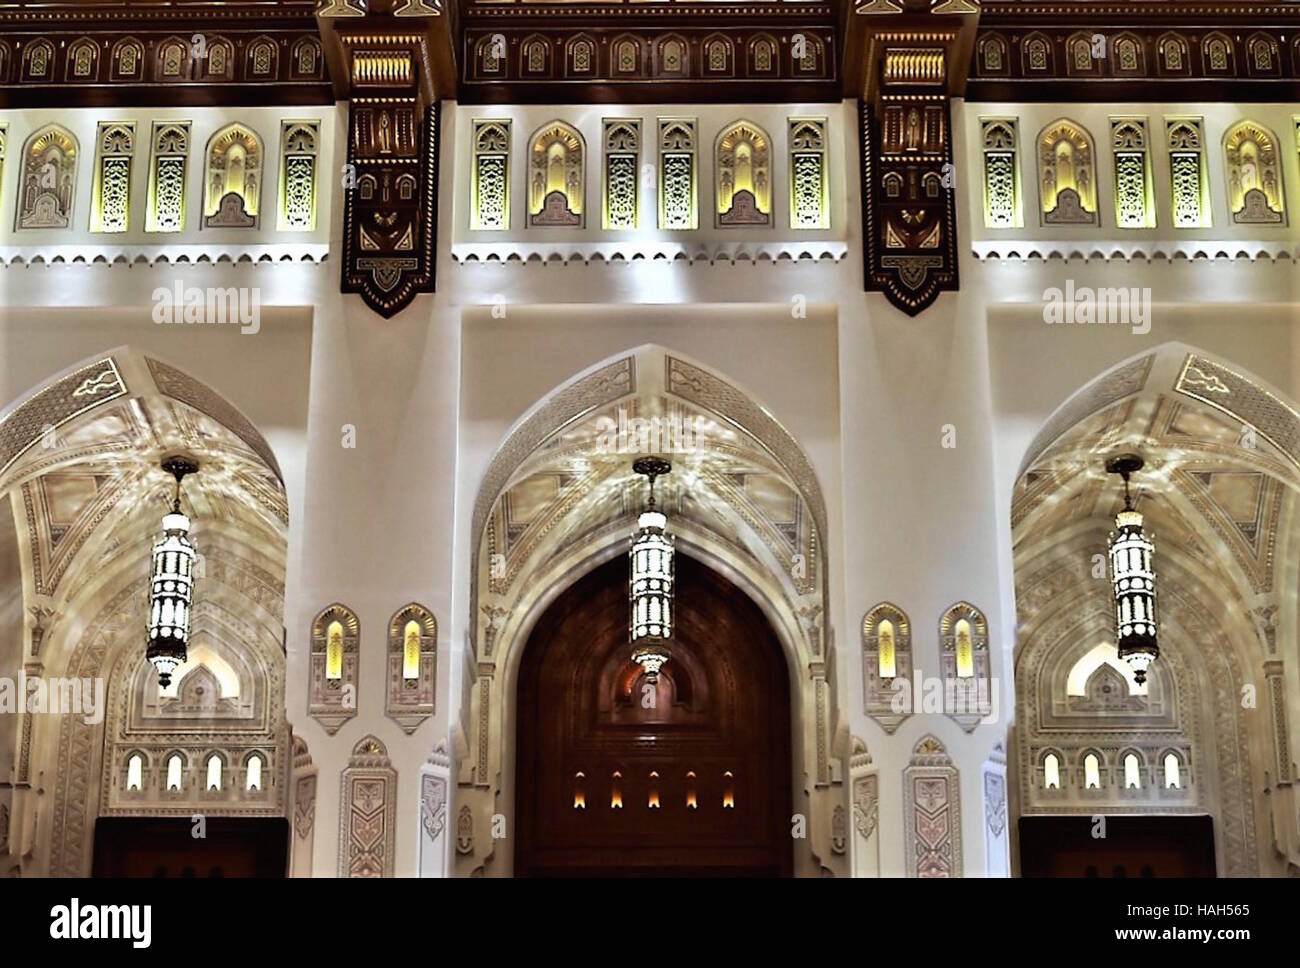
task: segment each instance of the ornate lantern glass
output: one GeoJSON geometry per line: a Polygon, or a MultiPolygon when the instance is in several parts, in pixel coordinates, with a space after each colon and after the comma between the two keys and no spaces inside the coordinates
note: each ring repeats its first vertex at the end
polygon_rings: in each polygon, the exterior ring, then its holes
{"type": "Polygon", "coordinates": [[[1125,506],[1116,516],[1116,530],[1109,538],[1109,557],[1112,587],[1116,611],[1116,632],[1119,657],[1131,666],[1137,683],[1146,682],[1146,670],[1160,655],[1157,641],[1158,617],[1156,602],[1156,578],[1154,570],[1154,542],[1143,531],[1143,516],[1132,507],[1129,489],[1129,475],[1143,466],[1142,458],[1132,455],[1126,455],[1107,462],[1107,471],[1122,474],[1125,484],[1125,506]]]}
{"type": "Polygon", "coordinates": [[[171,510],[162,520],[162,537],[153,547],[153,562],[151,580],[147,657],[157,670],[160,684],[165,687],[170,684],[172,672],[186,660],[193,587],[193,567],[196,556],[195,550],[189,539],[190,519],[180,510],[180,483],[184,475],[197,470],[197,464],[182,458],[170,458],[161,465],[176,478],[176,492],[171,510]]]}
{"type": "Polygon", "coordinates": [[[630,639],[633,647],[632,659],[643,667],[648,681],[655,682],[662,667],[669,660],[673,618],[674,539],[667,529],[667,517],[655,509],[653,486],[655,478],[669,472],[672,465],[660,458],[644,458],[634,462],[634,471],[648,477],[650,482],[650,497],[647,509],[638,519],[638,528],[632,539],[629,554],[630,639]]]}

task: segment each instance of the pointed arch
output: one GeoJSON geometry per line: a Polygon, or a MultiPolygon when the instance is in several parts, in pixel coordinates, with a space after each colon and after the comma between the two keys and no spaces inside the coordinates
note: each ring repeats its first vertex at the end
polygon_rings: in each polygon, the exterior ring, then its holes
{"type": "Polygon", "coordinates": [[[585,223],[585,167],[586,141],[578,130],[564,121],[554,120],[539,127],[532,135],[529,142],[529,226],[539,227],[570,226],[581,228],[585,223]]]}
{"type": "Polygon", "coordinates": [[[1063,118],[1050,123],[1043,128],[1037,139],[1042,224],[1097,224],[1095,147],[1091,134],[1084,127],[1069,119],[1063,118]]]}
{"type": "Polygon", "coordinates": [[[49,124],[35,131],[25,142],[20,160],[19,194],[15,229],[64,229],[70,227],[75,196],[79,146],[76,138],[69,130],[57,124],[49,124]]]}
{"type": "Polygon", "coordinates": [[[262,140],[252,128],[237,122],[229,124],[215,132],[209,140],[205,149],[204,210],[203,227],[208,228],[256,228],[259,222],[262,170],[264,152],[262,140]]]}
{"type": "MultiPolygon", "coordinates": [[[[691,509],[681,504],[670,474],[661,492],[671,508],[678,549],[720,573],[746,593],[769,619],[786,654],[795,716],[793,747],[801,775],[828,777],[831,739],[827,718],[836,700],[833,686],[824,675],[830,664],[822,628],[828,579],[824,556],[825,504],[810,463],[795,439],[751,395],[711,370],[657,346],[641,346],[598,363],[545,394],[504,436],[478,487],[472,522],[469,611],[471,638],[461,666],[471,672],[463,682],[461,734],[465,761],[474,779],[462,784],[461,796],[472,812],[493,803],[514,803],[510,754],[518,670],[524,644],[545,607],[581,576],[626,551],[627,523],[618,507],[600,499],[632,487],[631,452],[640,452],[635,428],[620,445],[617,416],[621,408],[643,420],[657,414],[667,422],[708,429],[684,447],[678,437],[665,438],[680,479],[692,479],[691,509]],[[703,461],[705,442],[715,432],[726,452],[790,501],[799,524],[782,537],[764,521],[769,513],[718,475],[722,467],[703,461]],[[778,564],[796,552],[804,564],[793,571],[778,564]],[[517,528],[515,514],[526,515],[527,523],[517,528]]],[[[825,861],[833,855],[829,844],[831,803],[817,786],[809,848],[825,861]]],[[[500,864],[485,857],[492,845],[473,842],[456,862],[464,870],[500,864]]]]}
{"type": "Polygon", "coordinates": [[[745,120],[739,120],[723,128],[716,137],[714,149],[716,222],[718,227],[747,226],[772,226],[772,149],[770,136],[758,124],[745,120]]]}
{"type": "Polygon", "coordinates": [[[1237,224],[1287,224],[1279,141],[1276,134],[1268,127],[1254,120],[1246,119],[1233,124],[1224,133],[1223,144],[1229,211],[1237,224]]]}

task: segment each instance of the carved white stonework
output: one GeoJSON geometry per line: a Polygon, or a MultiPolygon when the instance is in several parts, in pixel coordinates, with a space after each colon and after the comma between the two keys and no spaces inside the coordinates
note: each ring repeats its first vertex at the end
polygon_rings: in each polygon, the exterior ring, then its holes
{"type": "Polygon", "coordinates": [[[431,753],[421,769],[420,784],[420,822],[419,877],[447,877],[449,841],[448,820],[450,782],[450,762],[445,742],[431,753]]]}
{"type": "Polygon", "coordinates": [[[852,814],[852,873],[854,877],[880,877],[879,808],[879,780],[876,766],[863,741],[853,736],[849,768],[849,785],[852,814]]]}

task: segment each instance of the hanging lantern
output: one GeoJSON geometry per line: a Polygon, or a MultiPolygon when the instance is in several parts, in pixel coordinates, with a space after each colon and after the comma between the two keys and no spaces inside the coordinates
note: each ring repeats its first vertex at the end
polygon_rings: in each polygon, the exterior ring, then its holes
{"type": "Polygon", "coordinates": [[[629,555],[630,571],[629,595],[631,612],[630,637],[633,648],[632,660],[642,666],[648,682],[657,682],[659,672],[670,656],[674,567],[674,539],[667,529],[666,516],[655,509],[654,479],[671,472],[671,463],[658,457],[645,457],[634,462],[633,471],[649,479],[649,501],[646,509],[639,517],[637,530],[632,539],[629,555]]]}
{"type": "Polygon", "coordinates": [[[172,509],[162,520],[163,537],[153,546],[153,563],[150,596],[149,636],[146,657],[157,670],[160,684],[165,687],[170,684],[172,672],[186,660],[193,584],[193,565],[196,555],[189,538],[190,520],[181,510],[180,499],[181,480],[186,474],[198,471],[198,463],[183,457],[172,457],[163,461],[162,468],[175,477],[176,489],[172,509]]]}
{"type": "Polygon", "coordinates": [[[1154,542],[1143,532],[1143,516],[1133,508],[1129,488],[1130,475],[1144,466],[1143,458],[1135,455],[1121,455],[1106,462],[1106,470],[1123,476],[1125,488],[1124,508],[1116,515],[1116,531],[1109,536],[1109,554],[1112,586],[1116,610],[1116,633],[1119,658],[1129,664],[1138,683],[1146,682],[1146,669],[1160,656],[1157,641],[1158,622],[1153,560],[1154,542]]]}

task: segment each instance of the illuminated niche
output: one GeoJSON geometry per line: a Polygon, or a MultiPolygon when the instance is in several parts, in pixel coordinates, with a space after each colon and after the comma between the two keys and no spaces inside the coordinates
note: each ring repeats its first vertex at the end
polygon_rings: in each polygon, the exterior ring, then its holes
{"type": "Polygon", "coordinates": [[[17,220],[17,229],[59,229],[69,227],[74,197],[78,146],[75,136],[61,126],[51,124],[33,133],[24,145],[17,220]]]}
{"type": "Polygon", "coordinates": [[[285,120],[281,127],[281,157],[278,229],[289,231],[313,231],[316,227],[317,189],[317,170],[319,146],[319,120],[285,120]]]}
{"type": "Polygon", "coordinates": [[[830,228],[830,207],[827,154],[827,123],[825,118],[789,118],[788,135],[790,170],[790,228],[797,230],[823,230],[830,228]]]}
{"type": "Polygon", "coordinates": [[[771,224],[771,160],[770,139],[764,130],[751,122],[741,120],[722,130],[715,143],[715,179],[716,223],[717,227],[750,226],[767,226],[771,224]]]}
{"type": "Polygon", "coordinates": [[[258,225],[263,151],[261,140],[252,130],[235,122],[216,132],[208,142],[206,154],[204,216],[203,223],[204,228],[254,228],[258,225]]]}
{"type": "Polygon", "coordinates": [[[1017,228],[1023,225],[1018,168],[1018,121],[1013,118],[981,119],[984,170],[984,225],[989,228],[1017,228]]]}
{"type": "Polygon", "coordinates": [[[154,122],[151,137],[150,179],[146,213],[146,231],[160,233],[183,232],[186,218],[185,189],[189,153],[190,121],[174,122],[154,122]]]}
{"type": "Polygon", "coordinates": [[[1115,185],[1115,214],[1117,227],[1125,229],[1153,228],[1156,223],[1150,161],[1148,132],[1146,118],[1111,118],[1111,132],[1115,185]]]}
{"type": "Polygon", "coordinates": [[[402,607],[391,617],[388,628],[388,652],[385,713],[408,733],[413,732],[421,723],[434,714],[437,658],[437,621],[430,610],[415,602],[402,607]]]}
{"type": "Polygon", "coordinates": [[[1041,220],[1044,225],[1067,224],[1099,225],[1096,199],[1095,152],[1092,139],[1085,129],[1066,119],[1060,119],[1043,128],[1038,140],[1039,177],[1041,194],[1041,220]]]}
{"type": "Polygon", "coordinates": [[[477,120],[474,122],[470,229],[475,230],[496,230],[505,231],[509,229],[509,202],[510,120],[477,120]]]}
{"type": "Polygon", "coordinates": [[[1171,191],[1171,216],[1175,228],[1198,228],[1212,226],[1212,213],[1204,151],[1205,143],[1202,118],[1166,118],[1166,137],[1169,159],[1171,191]]]}
{"type": "Polygon", "coordinates": [[[659,120],[659,175],[658,192],[659,228],[667,230],[693,230],[698,228],[697,189],[697,166],[696,119],[668,118],[659,120]]]}
{"type": "Polygon", "coordinates": [[[1254,121],[1244,120],[1229,128],[1224,137],[1225,166],[1229,206],[1233,221],[1239,224],[1282,224],[1286,222],[1277,136],[1269,129],[1254,121]]]}
{"type": "Polygon", "coordinates": [[[551,121],[539,128],[530,139],[529,170],[529,224],[537,227],[584,226],[584,142],[578,130],[561,121],[551,121]]]}
{"type": "Polygon", "coordinates": [[[607,230],[633,230],[639,228],[641,119],[620,118],[603,120],[604,170],[602,184],[603,195],[602,214],[602,227],[607,230]]]}
{"type": "Polygon", "coordinates": [[[96,155],[93,181],[90,232],[119,233],[128,231],[130,216],[130,203],[135,131],[135,122],[99,122],[96,136],[96,155]]]}

